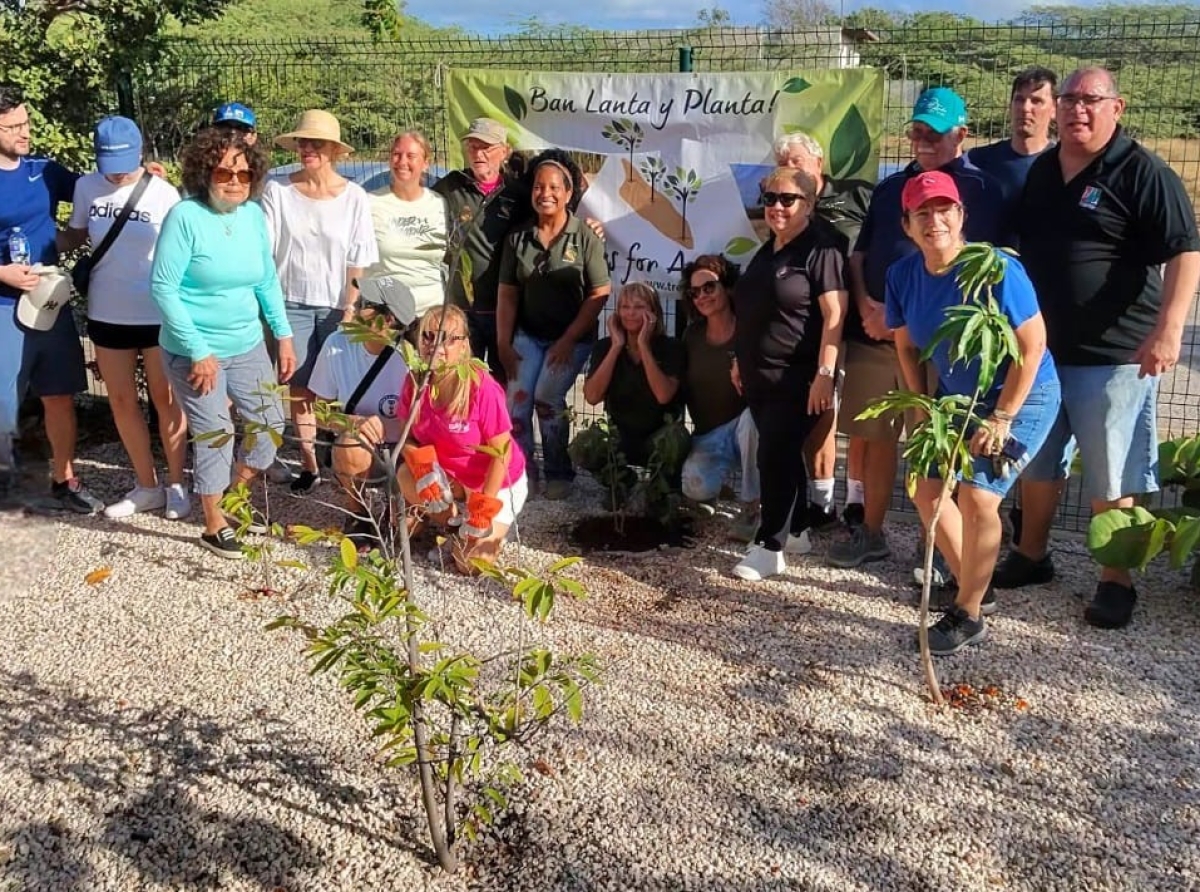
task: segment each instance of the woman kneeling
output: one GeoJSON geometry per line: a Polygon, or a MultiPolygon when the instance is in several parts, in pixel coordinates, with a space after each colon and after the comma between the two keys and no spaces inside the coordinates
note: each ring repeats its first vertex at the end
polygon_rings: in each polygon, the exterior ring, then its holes
{"type": "MultiPolygon", "coordinates": [[[[1046,329],[1031,282],[1018,260],[1004,256],[1005,274],[991,292],[1015,331],[1021,362],[1006,361],[997,371],[995,381],[975,411],[988,420],[970,435],[973,476],[959,480],[957,501],[943,497],[943,481],[935,479],[919,480],[914,499],[924,524],[929,523],[939,502],[943,502],[935,539],[959,585],[954,604],[929,630],[930,649],[937,656],[950,655],[987,638],[983,615],[995,610],[995,597],[989,586],[1001,543],[1000,503],[1022,468],[1043,444],[1060,409],[1060,387],[1052,358],[1046,348],[1046,329]]],[[[894,329],[899,361],[907,388],[920,394],[928,391],[919,359],[946,318],[946,309],[965,303],[956,275],[956,260],[965,245],[963,235],[964,211],[955,182],[949,175],[937,171],[918,174],[907,182],[902,192],[903,228],[920,252],[893,264],[887,272],[886,299],[887,326],[894,329]]],[[[971,396],[977,391],[980,363],[951,363],[948,343],[938,343],[930,358],[938,374],[938,394],[971,396]]]]}
{"type": "Polygon", "coordinates": [[[452,550],[457,569],[469,574],[473,558],[495,563],[509,529],[524,505],[528,491],[524,454],[513,439],[511,419],[507,410],[504,389],[479,363],[473,363],[466,316],[458,307],[432,308],[422,317],[419,327],[419,355],[433,369],[430,384],[415,401],[415,384],[410,380],[400,401],[401,422],[416,413],[403,452],[405,462],[397,474],[402,493],[409,504],[422,506],[432,521],[446,524],[458,515],[456,502],[465,502],[467,508],[452,550]]]}

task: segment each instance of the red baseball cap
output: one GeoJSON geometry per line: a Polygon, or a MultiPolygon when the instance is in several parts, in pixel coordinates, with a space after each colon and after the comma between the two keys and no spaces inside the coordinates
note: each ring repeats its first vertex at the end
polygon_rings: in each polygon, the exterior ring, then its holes
{"type": "Polygon", "coordinates": [[[948,174],[942,171],[930,171],[920,173],[908,179],[902,190],[902,209],[906,212],[911,212],[932,199],[945,199],[961,204],[961,198],[954,179],[948,174]]]}

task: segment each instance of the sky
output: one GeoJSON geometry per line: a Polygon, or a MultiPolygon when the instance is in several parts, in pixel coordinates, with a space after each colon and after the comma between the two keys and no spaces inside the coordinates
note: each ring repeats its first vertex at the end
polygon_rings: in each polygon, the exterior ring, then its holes
{"type": "MultiPolygon", "coordinates": [[[[621,30],[659,28],[683,28],[695,26],[700,10],[719,6],[730,12],[734,25],[755,25],[761,21],[761,0],[633,0],[597,0],[581,3],[566,2],[549,4],[542,0],[452,0],[406,0],[405,13],[435,26],[459,26],[472,33],[495,34],[513,30],[533,15],[546,24],[586,25],[591,28],[621,30]]],[[[969,14],[989,20],[1000,20],[1013,17],[1039,0],[989,0],[985,17],[980,14],[980,0],[878,0],[868,3],[844,0],[846,13],[865,5],[906,12],[940,10],[969,14]]],[[[1078,5],[1095,5],[1093,0],[1077,0],[1078,5]]],[[[839,0],[829,0],[835,9],[840,9],[839,0]]],[[[1056,0],[1040,0],[1041,5],[1051,5],[1056,0]]]]}

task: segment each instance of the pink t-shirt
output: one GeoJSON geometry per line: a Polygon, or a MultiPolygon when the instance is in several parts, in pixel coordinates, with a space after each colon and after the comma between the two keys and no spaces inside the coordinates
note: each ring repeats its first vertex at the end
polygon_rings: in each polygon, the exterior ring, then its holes
{"type": "MultiPolygon", "coordinates": [[[[504,389],[487,373],[481,372],[473,393],[467,417],[461,421],[451,419],[444,409],[439,408],[431,402],[429,390],[422,397],[417,418],[409,435],[420,444],[434,446],[441,466],[448,476],[469,490],[479,491],[484,483],[493,457],[474,448],[505,432],[512,432],[512,423],[507,408],[504,389]]],[[[509,463],[504,483],[506,489],[525,472],[525,458],[514,438],[510,442],[509,463]]],[[[404,414],[411,403],[414,384],[410,377],[400,401],[404,414]]]]}

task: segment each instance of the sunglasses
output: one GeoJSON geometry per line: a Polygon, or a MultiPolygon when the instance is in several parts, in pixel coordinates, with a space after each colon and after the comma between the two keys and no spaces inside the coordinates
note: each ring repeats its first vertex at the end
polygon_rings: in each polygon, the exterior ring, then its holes
{"type": "Polygon", "coordinates": [[[766,191],[761,193],[760,198],[760,202],[763,207],[771,207],[777,203],[781,205],[785,208],[790,208],[799,201],[803,201],[805,197],[797,193],[766,191]]]}
{"type": "Polygon", "coordinates": [[[360,298],[355,302],[355,308],[360,311],[365,310],[371,310],[377,312],[385,312],[387,308],[384,304],[376,303],[360,298]]]}
{"type": "Polygon", "coordinates": [[[245,169],[235,171],[231,169],[222,167],[218,167],[213,170],[211,177],[212,181],[216,184],[221,185],[227,184],[236,179],[239,184],[246,185],[250,184],[253,178],[252,171],[245,169]]]}
{"type": "Polygon", "coordinates": [[[469,339],[469,335],[455,335],[447,334],[435,331],[426,331],[421,333],[421,337],[422,343],[432,346],[438,342],[439,336],[441,336],[444,343],[449,344],[458,343],[469,339]]]}
{"type": "Polygon", "coordinates": [[[715,294],[720,283],[718,280],[709,280],[696,287],[689,287],[684,290],[684,294],[685,298],[693,300],[700,296],[708,297],[715,294]]]}

